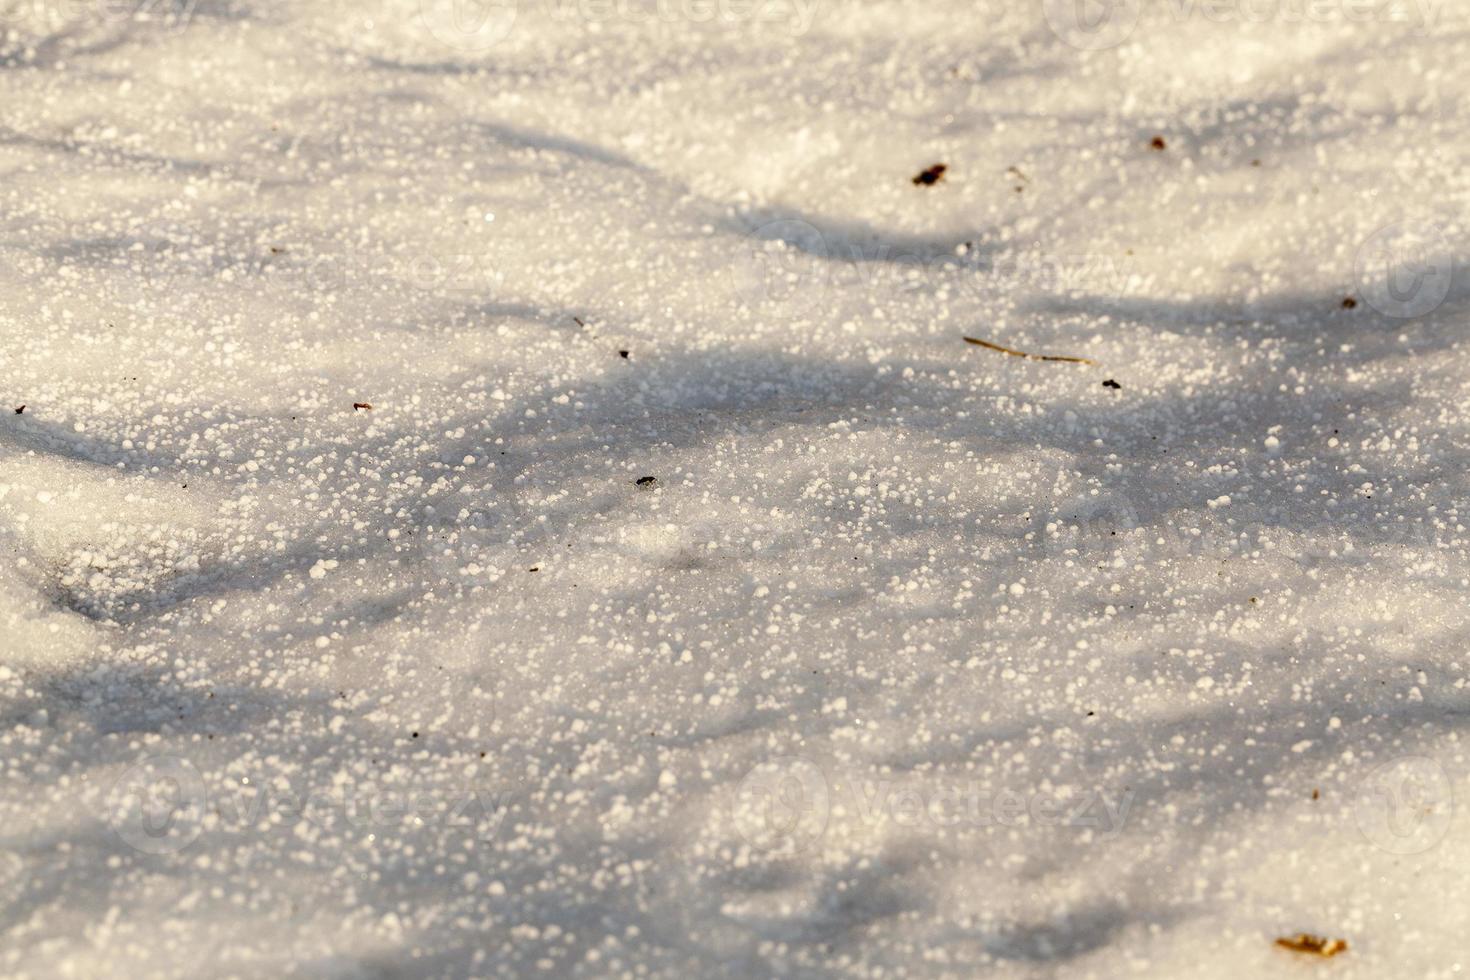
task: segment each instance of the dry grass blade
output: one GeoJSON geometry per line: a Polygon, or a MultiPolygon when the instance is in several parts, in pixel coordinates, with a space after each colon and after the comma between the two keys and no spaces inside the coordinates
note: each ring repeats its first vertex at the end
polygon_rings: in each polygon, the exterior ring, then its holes
{"type": "Polygon", "coordinates": [[[1092,365],[1096,363],[1088,358],[1066,356],[1033,354],[1004,347],[981,339],[963,336],[965,342],[1009,355],[1033,360],[1074,363],[1092,365]]]}

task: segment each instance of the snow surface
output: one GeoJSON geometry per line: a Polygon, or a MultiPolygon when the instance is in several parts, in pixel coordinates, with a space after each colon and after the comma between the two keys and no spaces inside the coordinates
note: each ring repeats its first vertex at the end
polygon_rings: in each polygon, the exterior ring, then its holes
{"type": "Polygon", "coordinates": [[[1470,649],[1467,174],[1470,12],[1458,3],[1124,3],[1093,24],[1062,2],[508,0],[483,11],[443,0],[0,0],[0,973],[5,976],[1096,977],[1448,977],[1464,975],[1470,848],[1470,649]],[[1323,962],[1272,944],[1301,931],[1347,940],[1348,952],[1323,962]],[[1095,364],[1026,360],[962,342],[965,337],[1095,364]]]}

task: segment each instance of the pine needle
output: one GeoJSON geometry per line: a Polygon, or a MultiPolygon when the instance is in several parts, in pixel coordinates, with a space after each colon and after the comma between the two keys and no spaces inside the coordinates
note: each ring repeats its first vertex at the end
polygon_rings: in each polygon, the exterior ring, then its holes
{"type": "Polygon", "coordinates": [[[1033,360],[1075,363],[1092,365],[1096,363],[1088,358],[1065,356],[1032,354],[1008,348],[980,339],[965,336],[963,338],[965,342],[1009,355],[1033,360]]]}

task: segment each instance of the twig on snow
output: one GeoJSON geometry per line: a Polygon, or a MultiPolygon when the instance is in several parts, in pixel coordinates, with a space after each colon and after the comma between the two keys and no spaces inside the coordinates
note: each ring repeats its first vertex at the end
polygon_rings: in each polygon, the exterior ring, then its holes
{"type": "Polygon", "coordinates": [[[1090,359],[1079,357],[1051,355],[1041,355],[1028,353],[1004,347],[981,339],[966,336],[962,338],[965,342],[1012,356],[1041,361],[1064,362],[1091,365],[1097,363],[1090,359]]]}

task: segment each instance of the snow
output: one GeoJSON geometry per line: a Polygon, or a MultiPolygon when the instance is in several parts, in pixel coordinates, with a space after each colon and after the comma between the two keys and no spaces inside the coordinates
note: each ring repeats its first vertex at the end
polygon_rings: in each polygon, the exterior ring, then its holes
{"type": "Polygon", "coordinates": [[[174,0],[130,5],[0,0],[0,408],[0,613],[0,976],[1109,977],[1462,976],[1470,766],[1460,729],[1470,703],[1466,235],[1470,14],[1453,3],[1123,3],[1094,23],[1063,3],[507,0],[473,9],[438,0],[174,0]],[[1303,931],[1350,944],[1328,963],[1273,944],[1303,931]],[[965,343],[963,337],[1092,364],[1033,360],[965,343]]]}

